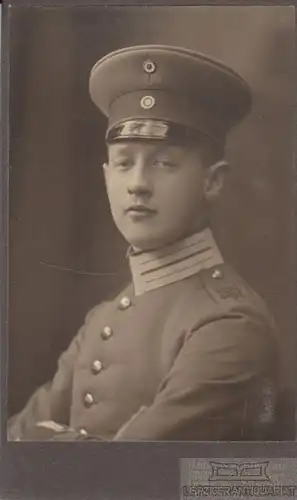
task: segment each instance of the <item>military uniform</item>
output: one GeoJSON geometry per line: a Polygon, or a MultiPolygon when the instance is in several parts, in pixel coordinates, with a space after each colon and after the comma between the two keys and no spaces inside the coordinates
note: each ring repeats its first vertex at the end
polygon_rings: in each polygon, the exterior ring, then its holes
{"type": "Polygon", "coordinates": [[[262,301],[234,271],[224,263],[209,230],[205,230],[152,255],[129,256],[134,280],[116,299],[94,308],[88,315],[85,323],[67,351],[60,358],[58,371],[53,381],[35,393],[22,413],[16,417],[10,429],[10,438],[23,437],[34,423],[51,420],[67,425],[79,432],[97,436],[105,440],[207,440],[247,438],[260,418],[266,419],[261,393],[263,384],[271,379],[275,342],[273,325],[262,301]]]}
{"type": "MultiPolygon", "coordinates": [[[[128,256],[133,281],[116,299],[93,308],[67,351],[60,357],[58,369],[53,381],[40,388],[31,398],[22,412],[10,420],[9,439],[37,438],[32,429],[41,422],[54,422],[64,425],[72,439],[92,437],[104,440],[234,440],[259,437],[258,429],[273,417],[274,399],[274,373],[277,345],[273,322],[262,300],[223,259],[210,229],[206,229],[153,251],[137,252],[130,250],[128,256]]],[[[179,138],[195,129],[223,142],[228,130],[246,114],[250,104],[250,91],[238,75],[215,61],[190,51],[167,47],[147,46],[124,49],[107,56],[97,63],[91,73],[90,90],[93,100],[109,118],[107,141],[135,138],[170,140],[177,134],[179,138]]],[[[56,431],[63,437],[63,426],[56,431]]]]}

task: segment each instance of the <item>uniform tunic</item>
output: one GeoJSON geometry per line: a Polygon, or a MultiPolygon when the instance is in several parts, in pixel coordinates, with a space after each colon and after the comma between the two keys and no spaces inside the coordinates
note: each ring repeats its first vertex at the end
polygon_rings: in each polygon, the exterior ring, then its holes
{"type": "Polygon", "coordinates": [[[267,409],[271,411],[271,400],[263,405],[263,387],[271,386],[277,344],[272,320],[262,300],[223,260],[210,231],[206,230],[156,252],[129,255],[133,281],[116,299],[93,308],[68,349],[59,359],[58,368],[53,381],[38,389],[21,413],[11,419],[9,426],[9,439],[23,439],[30,427],[38,422],[51,420],[69,426],[77,431],[107,440],[202,440],[249,439],[260,420],[267,420],[267,409]]]}

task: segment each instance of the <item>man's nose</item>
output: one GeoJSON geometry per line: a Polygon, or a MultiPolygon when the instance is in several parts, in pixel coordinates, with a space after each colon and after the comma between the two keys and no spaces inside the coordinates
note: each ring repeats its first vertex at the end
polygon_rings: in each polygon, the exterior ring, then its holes
{"type": "Polygon", "coordinates": [[[151,180],[148,171],[147,167],[141,162],[137,162],[130,171],[128,186],[128,190],[129,194],[138,194],[136,195],[144,194],[149,195],[152,190],[151,180]]]}

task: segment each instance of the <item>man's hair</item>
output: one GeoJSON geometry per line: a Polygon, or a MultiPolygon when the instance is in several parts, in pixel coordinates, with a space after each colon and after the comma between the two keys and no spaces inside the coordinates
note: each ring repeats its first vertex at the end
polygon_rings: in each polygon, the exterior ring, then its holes
{"type": "Polygon", "coordinates": [[[225,143],[217,140],[209,136],[202,134],[197,134],[195,140],[196,141],[191,141],[191,145],[197,150],[201,160],[203,167],[207,168],[212,165],[219,161],[224,159],[225,153],[225,143]]]}

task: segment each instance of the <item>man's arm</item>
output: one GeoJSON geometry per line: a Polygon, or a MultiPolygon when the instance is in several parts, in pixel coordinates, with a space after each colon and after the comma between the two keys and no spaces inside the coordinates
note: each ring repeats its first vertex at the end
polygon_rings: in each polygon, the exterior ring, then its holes
{"type": "Polygon", "coordinates": [[[47,421],[52,421],[69,426],[69,416],[72,394],[73,368],[79,352],[82,341],[83,342],[87,325],[97,306],[88,313],[85,323],[80,329],[72,341],[69,347],[59,358],[57,371],[52,381],[47,383],[41,387],[33,394],[24,408],[20,413],[10,418],[8,422],[8,440],[14,440],[26,438],[26,436],[38,422],[47,421]]]}
{"type": "Polygon", "coordinates": [[[179,353],[168,375],[162,383],[151,406],[142,408],[119,430],[114,440],[214,440],[227,439],[234,434],[235,428],[243,430],[248,414],[247,401],[248,396],[258,385],[269,360],[273,338],[269,333],[267,325],[245,314],[237,312],[215,320],[191,332],[179,353]]]}

